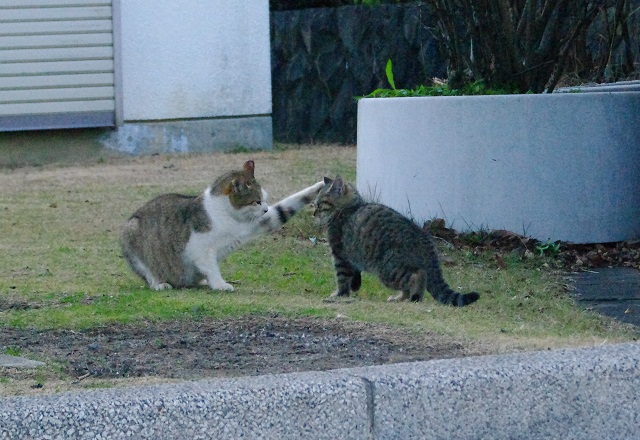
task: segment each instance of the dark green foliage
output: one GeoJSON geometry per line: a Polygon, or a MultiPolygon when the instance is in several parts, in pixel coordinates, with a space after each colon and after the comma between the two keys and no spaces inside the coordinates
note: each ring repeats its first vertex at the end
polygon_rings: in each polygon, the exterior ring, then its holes
{"type": "Polygon", "coordinates": [[[516,91],[505,89],[488,89],[482,80],[471,83],[464,84],[461,88],[456,89],[450,88],[447,84],[429,86],[421,85],[413,89],[388,89],[380,88],[363,97],[377,97],[381,98],[388,97],[408,97],[431,96],[457,96],[480,95],[497,95],[519,93],[516,91]]]}
{"type": "MultiPolygon", "coordinates": [[[[628,0],[561,0],[550,2],[522,0],[430,0],[429,4],[435,17],[440,42],[448,58],[448,82],[454,89],[469,81],[482,80],[491,88],[503,88],[540,93],[544,91],[551,92],[561,79],[566,69],[572,65],[592,65],[587,35],[598,20],[607,22],[602,34],[595,38],[607,40],[610,44],[603,51],[606,55],[605,68],[617,43],[630,42],[626,24],[631,13],[628,0]],[[628,35],[618,38],[612,38],[626,30],[628,35]]],[[[625,64],[630,64],[630,53],[625,64]]]]}

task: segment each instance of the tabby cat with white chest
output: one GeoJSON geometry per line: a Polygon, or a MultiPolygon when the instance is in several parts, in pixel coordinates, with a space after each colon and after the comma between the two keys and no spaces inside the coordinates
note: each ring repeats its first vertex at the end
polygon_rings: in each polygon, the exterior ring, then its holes
{"type": "Polygon", "coordinates": [[[465,306],[478,300],[479,294],[475,292],[464,294],[453,291],[444,279],[430,234],[412,221],[391,208],[381,204],[365,202],[355,188],[338,177],[334,180],[324,177],[324,186],[316,196],[314,216],[327,226],[328,239],[333,256],[338,288],[330,297],[349,296],[351,291],[357,291],[361,285],[361,271],[374,273],[386,287],[401,291],[398,295],[389,297],[388,301],[405,300],[422,301],[425,289],[440,303],[455,306],[465,306]]]}
{"type": "Polygon", "coordinates": [[[163,194],[150,201],[132,214],[122,229],[121,242],[123,256],[133,271],[146,281],[151,289],[158,290],[206,285],[215,290],[233,290],[233,286],[222,278],[218,263],[246,242],[262,234],[276,230],[313,199],[323,186],[323,182],[319,182],[301,191],[287,197],[273,206],[268,206],[266,200],[267,195],[254,176],[254,161],[246,161],[242,170],[229,172],[220,177],[200,195],[163,194]]]}

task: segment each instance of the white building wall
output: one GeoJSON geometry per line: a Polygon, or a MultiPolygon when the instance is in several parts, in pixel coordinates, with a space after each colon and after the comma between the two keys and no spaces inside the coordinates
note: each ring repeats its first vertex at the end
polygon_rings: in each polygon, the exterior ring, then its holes
{"type": "Polygon", "coordinates": [[[122,117],[125,122],[253,115],[271,115],[271,101],[269,10],[268,0],[153,0],[120,0],[122,99],[122,117]]]}

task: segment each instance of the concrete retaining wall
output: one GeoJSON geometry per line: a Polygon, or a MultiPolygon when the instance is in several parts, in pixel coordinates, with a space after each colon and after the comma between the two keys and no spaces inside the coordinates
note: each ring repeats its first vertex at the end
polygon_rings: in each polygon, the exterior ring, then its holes
{"type": "Polygon", "coordinates": [[[601,347],[433,361],[320,372],[273,375],[237,379],[212,380],[137,388],[100,390],[36,397],[19,397],[0,399],[0,439],[86,438],[221,439],[254,438],[277,439],[530,439],[636,439],[640,429],[640,342],[601,347]]]}

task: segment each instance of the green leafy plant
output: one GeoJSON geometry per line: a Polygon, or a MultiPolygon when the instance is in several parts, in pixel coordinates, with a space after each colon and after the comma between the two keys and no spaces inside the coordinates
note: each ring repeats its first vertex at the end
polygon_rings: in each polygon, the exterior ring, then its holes
{"type": "Polygon", "coordinates": [[[393,69],[392,60],[388,59],[385,69],[385,71],[387,79],[393,90],[397,90],[396,89],[393,73],[393,69]]]}
{"type": "Polygon", "coordinates": [[[435,80],[433,85],[429,86],[425,85],[421,85],[412,89],[397,89],[394,78],[392,60],[390,59],[386,62],[385,72],[387,80],[392,88],[379,88],[364,97],[369,98],[400,97],[440,96],[456,96],[479,95],[497,95],[518,93],[517,89],[502,88],[496,89],[488,88],[482,79],[466,84],[459,88],[452,88],[445,82],[435,80]]]}
{"type": "Polygon", "coordinates": [[[547,255],[553,256],[558,254],[560,247],[560,243],[553,242],[549,241],[550,242],[541,243],[536,246],[536,250],[540,256],[547,255]]]}
{"type": "Polygon", "coordinates": [[[576,69],[575,75],[593,80],[613,79],[630,75],[634,69],[630,50],[623,51],[623,60],[616,63],[614,53],[620,45],[630,47],[629,18],[640,12],[640,8],[632,9],[629,0],[531,2],[524,1],[491,0],[479,2],[472,0],[429,0],[429,4],[435,20],[436,35],[442,51],[447,57],[447,81],[429,86],[422,85],[412,89],[398,89],[394,83],[391,59],[387,63],[385,71],[391,89],[379,88],[364,97],[455,96],[553,92],[568,68],[576,69]],[[588,33],[596,33],[607,43],[597,56],[590,56],[588,33]]]}
{"type": "Polygon", "coordinates": [[[3,354],[9,355],[12,356],[20,356],[21,352],[21,351],[18,347],[8,346],[3,348],[3,354]]]}

